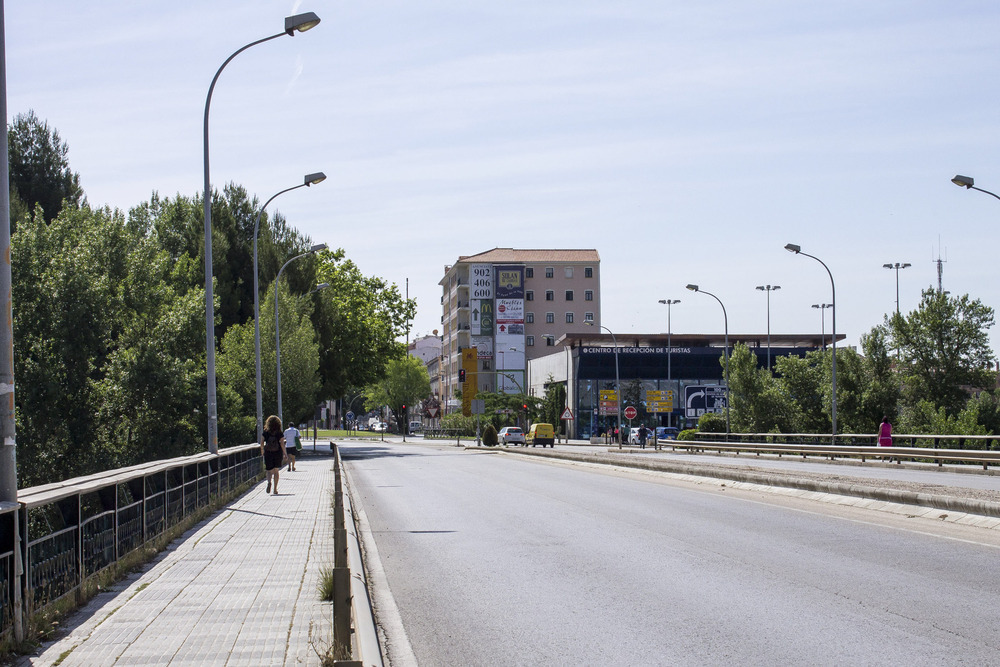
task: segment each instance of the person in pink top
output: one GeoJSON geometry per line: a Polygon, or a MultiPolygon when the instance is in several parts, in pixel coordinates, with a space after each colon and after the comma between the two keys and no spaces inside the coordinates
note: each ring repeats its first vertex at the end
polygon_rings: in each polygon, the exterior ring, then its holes
{"type": "Polygon", "coordinates": [[[892,427],[887,416],[885,416],[882,421],[879,428],[878,441],[878,446],[892,446],[892,427]]]}

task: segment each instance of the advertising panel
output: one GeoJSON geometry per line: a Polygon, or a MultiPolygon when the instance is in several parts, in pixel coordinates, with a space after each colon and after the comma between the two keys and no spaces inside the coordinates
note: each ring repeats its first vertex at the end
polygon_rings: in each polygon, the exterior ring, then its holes
{"type": "Polygon", "coordinates": [[[485,299],[484,300],[472,301],[473,310],[472,311],[472,335],[492,336],[494,331],[494,301],[485,299]]]}
{"type": "Polygon", "coordinates": [[[523,299],[497,299],[496,304],[496,314],[495,318],[498,323],[524,323],[524,303],[523,299]]]}
{"type": "Polygon", "coordinates": [[[493,267],[489,264],[472,264],[470,267],[469,277],[470,283],[470,297],[473,299],[491,299],[494,297],[493,290],[493,267]]]}
{"type": "Polygon", "coordinates": [[[472,344],[477,350],[477,358],[481,360],[484,359],[490,359],[493,355],[493,338],[490,336],[472,336],[471,340],[472,344]]]}
{"type": "Polygon", "coordinates": [[[498,265],[495,267],[496,275],[495,289],[494,290],[496,299],[524,299],[524,265],[498,265]]]}

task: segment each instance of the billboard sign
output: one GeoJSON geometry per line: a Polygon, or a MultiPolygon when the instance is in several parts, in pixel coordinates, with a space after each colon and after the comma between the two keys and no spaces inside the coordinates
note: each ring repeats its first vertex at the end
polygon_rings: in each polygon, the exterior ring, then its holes
{"type": "Polygon", "coordinates": [[[489,264],[472,264],[469,271],[470,289],[470,297],[473,299],[493,299],[493,267],[489,264]]]}

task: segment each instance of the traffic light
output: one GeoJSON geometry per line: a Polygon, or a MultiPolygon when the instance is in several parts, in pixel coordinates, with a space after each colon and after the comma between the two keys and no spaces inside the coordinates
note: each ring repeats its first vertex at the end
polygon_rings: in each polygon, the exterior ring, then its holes
{"type": "Polygon", "coordinates": [[[459,382],[463,384],[466,380],[466,374],[465,369],[459,369],[459,382]]]}
{"type": "Polygon", "coordinates": [[[406,414],[407,407],[404,403],[401,407],[403,409],[401,410],[404,415],[406,414]]]}
{"type": "Polygon", "coordinates": [[[526,411],[528,406],[526,404],[522,404],[522,409],[526,411]]]}

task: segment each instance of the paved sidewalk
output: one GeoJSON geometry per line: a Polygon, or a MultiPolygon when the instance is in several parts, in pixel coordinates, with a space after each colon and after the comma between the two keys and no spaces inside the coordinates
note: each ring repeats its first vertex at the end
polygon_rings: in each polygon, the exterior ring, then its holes
{"type": "Polygon", "coordinates": [[[282,469],[278,496],[265,494],[264,482],[179,538],[145,568],[101,594],[65,621],[69,634],[43,647],[39,655],[22,659],[18,665],[182,665],[319,665],[319,656],[332,641],[332,604],[318,601],[319,569],[333,565],[332,493],[334,484],[333,457],[307,454],[297,461],[295,473],[282,469]]]}

